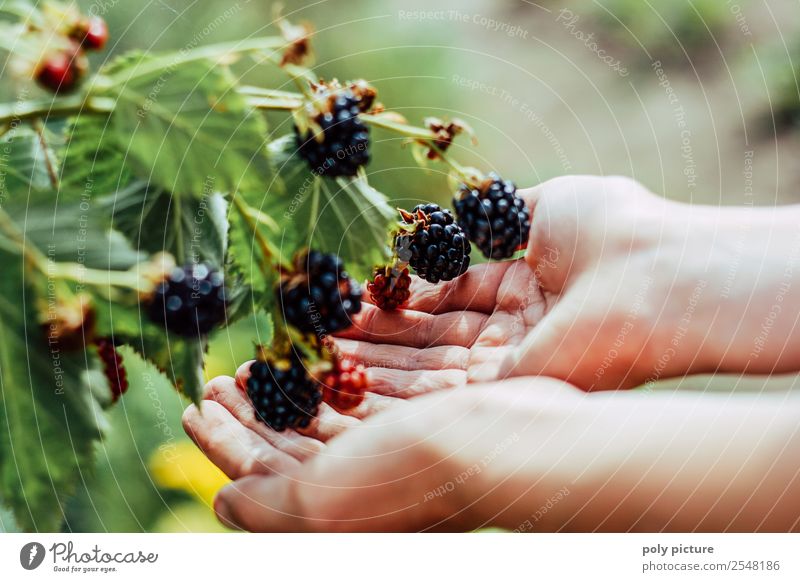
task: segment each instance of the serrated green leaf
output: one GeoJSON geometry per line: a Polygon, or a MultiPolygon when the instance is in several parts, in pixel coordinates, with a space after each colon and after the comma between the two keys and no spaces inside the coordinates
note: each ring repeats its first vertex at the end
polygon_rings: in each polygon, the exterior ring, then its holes
{"type": "Polygon", "coordinates": [[[58,171],[55,161],[56,157],[52,149],[43,147],[38,133],[29,127],[17,127],[10,130],[0,137],[0,200],[1,206],[10,199],[26,198],[33,191],[45,191],[51,189],[52,183],[48,169],[50,163],[54,172],[58,171]]]}
{"type": "Polygon", "coordinates": [[[184,195],[174,194],[156,187],[149,187],[145,182],[136,182],[113,197],[112,222],[115,228],[125,235],[134,247],[152,253],[164,251],[171,253],[179,264],[191,262],[207,262],[218,268],[224,265],[228,225],[226,214],[226,202],[220,194],[210,193],[200,198],[184,195]]]}
{"type": "Polygon", "coordinates": [[[204,384],[203,369],[203,359],[207,344],[206,339],[197,339],[179,338],[170,334],[162,334],[143,337],[139,342],[132,342],[131,347],[156,366],[177,389],[195,403],[200,401],[204,384]]]}
{"type": "Polygon", "coordinates": [[[139,55],[119,60],[106,71],[114,74],[115,83],[99,95],[115,98],[117,103],[108,128],[117,148],[126,153],[127,159],[138,176],[169,191],[201,197],[206,192],[231,192],[241,189],[258,188],[272,177],[265,147],[266,121],[259,112],[249,107],[244,99],[236,91],[234,78],[226,68],[211,60],[198,60],[171,67],[161,58],[139,55]],[[153,63],[163,61],[166,66],[152,67],[153,63]]]}
{"type": "Polygon", "coordinates": [[[286,261],[299,249],[308,247],[325,252],[338,254],[344,261],[351,274],[362,280],[369,276],[373,266],[384,262],[388,256],[388,239],[390,227],[395,218],[395,211],[388,205],[386,197],[370,186],[365,177],[328,179],[315,176],[297,154],[294,137],[290,135],[273,142],[270,147],[273,163],[279,171],[280,186],[271,188],[259,210],[272,217],[280,226],[273,231],[267,230],[274,245],[286,261]]]}
{"type": "Polygon", "coordinates": [[[229,267],[230,273],[241,280],[248,288],[248,295],[240,300],[245,301],[249,298],[250,302],[267,310],[271,308],[274,298],[273,289],[278,277],[278,273],[265,257],[258,240],[259,236],[268,241],[270,237],[269,228],[251,216],[243,217],[239,210],[233,210],[230,215],[230,224],[228,245],[229,267]]]}
{"type": "Polygon", "coordinates": [[[88,382],[97,363],[94,357],[87,357],[82,353],[64,353],[48,342],[47,335],[38,323],[39,317],[35,310],[38,301],[31,286],[33,274],[26,269],[20,256],[0,246],[0,262],[5,268],[0,282],[0,439],[0,478],[4,500],[13,508],[16,519],[24,530],[56,531],[63,518],[64,501],[74,490],[83,473],[91,469],[93,458],[93,444],[101,435],[103,423],[102,413],[92,397],[92,387],[88,382]]]}
{"type": "Polygon", "coordinates": [[[132,248],[128,240],[120,233],[110,228],[113,202],[109,200],[97,199],[64,203],[53,195],[30,205],[9,207],[9,213],[26,233],[26,238],[51,260],[62,262],[74,262],[88,268],[118,270],[125,270],[144,259],[143,254],[132,248]]]}
{"type": "Polygon", "coordinates": [[[85,201],[97,196],[117,191],[128,185],[132,179],[131,173],[126,161],[125,151],[119,148],[110,127],[110,117],[85,114],[74,118],[65,126],[64,135],[66,143],[62,151],[62,160],[60,182],[60,197],[62,201],[80,198],[85,201]]]}

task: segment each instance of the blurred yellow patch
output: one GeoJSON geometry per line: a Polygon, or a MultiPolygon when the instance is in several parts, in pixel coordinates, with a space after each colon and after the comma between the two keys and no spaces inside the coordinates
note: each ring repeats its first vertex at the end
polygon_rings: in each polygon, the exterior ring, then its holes
{"type": "Polygon", "coordinates": [[[163,445],[154,451],[149,461],[150,472],[157,484],[162,487],[186,491],[197,498],[209,507],[213,505],[213,498],[219,489],[230,482],[227,476],[208,460],[202,452],[191,442],[184,440],[163,445]]]}
{"type": "Polygon", "coordinates": [[[232,531],[221,524],[210,510],[195,500],[174,505],[168,512],[164,512],[152,528],[152,532],[167,533],[224,533],[232,531]]]}

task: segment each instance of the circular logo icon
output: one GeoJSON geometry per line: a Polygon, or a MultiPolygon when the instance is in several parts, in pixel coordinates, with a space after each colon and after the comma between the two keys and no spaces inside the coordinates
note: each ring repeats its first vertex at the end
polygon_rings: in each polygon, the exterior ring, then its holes
{"type": "Polygon", "coordinates": [[[27,570],[33,570],[40,566],[45,557],[45,549],[43,545],[37,542],[30,542],[23,546],[20,552],[20,562],[23,568],[27,570]]]}

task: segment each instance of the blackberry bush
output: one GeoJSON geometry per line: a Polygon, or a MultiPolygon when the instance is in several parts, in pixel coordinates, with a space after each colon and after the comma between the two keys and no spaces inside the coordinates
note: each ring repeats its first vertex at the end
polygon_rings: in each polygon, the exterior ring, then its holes
{"type": "Polygon", "coordinates": [[[191,265],[175,268],[167,278],[156,287],[154,295],[148,307],[148,313],[151,320],[164,325],[168,330],[176,334],[189,337],[207,334],[225,321],[227,303],[224,282],[222,273],[202,263],[197,265],[191,265]]]}
{"type": "Polygon", "coordinates": [[[398,235],[395,242],[399,258],[409,263],[419,277],[433,284],[443,281],[449,281],[465,273],[469,267],[471,249],[466,237],[461,228],[456,224],[450,211],[435,204],[424,204],[416,206],[411,213],[401,212],[403,222],[411,228],[410,232],[398,235]]]}
{"type": "Polygon", "coordinates": [[[304,333],[314,333],[319,337],[345,329],[351,325],[351,317],[361,311],[362,302],[362,288],[346,271],[342,261],[337,255],[321,253],[313,250],[299,255],[294,260],[294,273],[284,278],[279,287],[278,294],[286,321],[304,333]]]}
{"type": "Polygon", "coordinates": [[[468,237],[486,257],[496,260],[510,258],[517,251],[527,244],[530,228],[530,213],[524,202],[516,193],[516,187],[511,181],[505,180],[493,173],[476,189],[463,184],[454,200],[454,205],[459,224],[468,237]]]}
{"type": "Polygon", "coordinates": [[[312,123],[320,129],[316,133],[312,127],[302,133],[295,125],[298,149],[301,157],[306,160],[311,170],[321,175],[331,177],[344,176],[351,177],[356,175],[360,167],[365,166],[369,161],[369,129],[359,117],[361,110],[361,101],[349,88],[332,93],[323,102],[323,110],[312,117],[312,123]]]}
{"type": "Polygon", "coordinates": [[[472,174],[450,157],[455,139],[472,132],[462,121],[428,118],[420,128],[379,102],[377,90],[363,80],[343,84],[321,80],[306,65],[312,51],[310,26],[279,21],[277,35],[188,48],[165,54],[128,53],[106,60],[92,73],[86,54],[108,46],[108,28],[102,19],[81,13],[76,3],[51,0],[9,2],[0,19],[1,50],[8,53],[2,94],[18,97],[0,105],[2,200],[0,207],[0,293],[8,307],[0,321],[0,341],[9,355],[0,367],[0,435],[0,490],[22,529],[58,531],[66,492],[76,490],[106,429],[101,409],[138,383],[147,391],[158,374],[195,403],[202,398],[204,358],[215,330],[232,325],[231,335],[253,334],[261,351],[251,368],[246,388],[260,419],[277,430],[310,426],[323,396],[340,411],[357,406],[368,388],[364,370],[353,362],[333,362],[320,337],[346,329],[361,308],[361,281],[374,276],[367,288],[381,309],[398,309],[410,298],[410,268],[430,282],[449,280],[465,272],[471,262],[468,238],[448,211],[429,203],[402,215],[400,230],[391,233],[397,214],[385,195],[372,188],[362,167],[370,161],[370,128],[397,133],[419,161],[446,164],[459,180],[470,182],[472,174]],[[240,82],[254,60],[263,67],[276,67],[292,82],[259,87],[240,82]],[[277,137],[269,132],[264,111],[286,116],[291,129],[277,137]],[[3,414],[3,402],[14,404],[13,414],[3,414]],[[34,82],[51,95],[29,90],[34,82]]]}
{"type": "Polygon", "coordinates": [[[319,386],[307,373],[304,363],[295,354],[288,357],[264,361],[258,360],[251,364],[246,385],[247,394],[254,407],[256,418],[280,433],[288,428],[303,428],[308,427],[312,419],[316,416],[322,396],[319,386]]]}

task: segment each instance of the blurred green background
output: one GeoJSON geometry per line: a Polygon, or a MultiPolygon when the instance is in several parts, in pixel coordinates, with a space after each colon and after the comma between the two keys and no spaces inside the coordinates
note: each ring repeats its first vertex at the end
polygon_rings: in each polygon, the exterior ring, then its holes
{"type": "MultiPolygon", "coordinates": [[[[317,71],[323,78],[365,78],[379,88],[380,100],[418,125],[427,115],[462,118],[474,128],[480,143],[473,147],[465,137],[452,146],[454,155],[469,165],[495,170],[525,187],[564,173],[626,174],[670,198],[710,204],[776,204],[800,199],[800,160],[798,78],[800,70],[800,17],[796,0],[672,0],[665,2],[610,0],[564,2],[512,0],[345,0],[292,0],[283,9],[291,21],[310,20],[318,30],[314,38],[317,71]]],[[[69,509],[68,531],[221,531],[209,507],[214,493],[226,479],[194,449],[179,427],[184,403],[169,387],[158,382],[144,393],[128,393],[111,412],[112,431],[101,447],[96,472],[84,476],[82,489],[69,509]]],[[[113,38],[108,52],[96,58],[101,60],[130,49],[168,50],[274,32],[272,3],[246,0],[97,0],[79,3],[108,19],[113,38]]],[[[447,202],[450,190],[442,168],[420,169],[395,135],[375,131],[371,182],[402,205],[424,200],[447,202]]],[[[231,373],[253,352],[247,329],[222,332],[211,347],[206,376],[231,373]]],[[[254,67],[245,74],[249,83],[291,89],[282,76],[265,67],[254,67]]],[[[276,137],[291,130],[287,116],[272,116],[272,131],[276,137]]],[[[9,521],[0,514],[0,528],[9,521]]]]}

